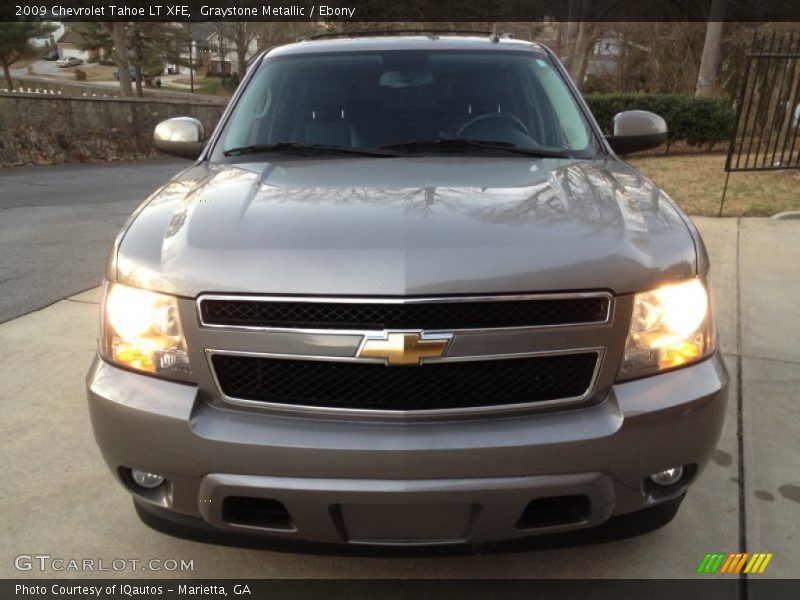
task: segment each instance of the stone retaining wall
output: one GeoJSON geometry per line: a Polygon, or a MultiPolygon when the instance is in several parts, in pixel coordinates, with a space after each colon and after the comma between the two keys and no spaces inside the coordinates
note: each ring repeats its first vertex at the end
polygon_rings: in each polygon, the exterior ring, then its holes
{"type": "Polygon", "coordinates": [[[151,142],[153,129],[158,122],[174,116],[190,116],[200,119],[209,135],[225,110],[226,101],[186,101],[125,98],[78,97],[16,93],[0,93],[0,167],[9,166],[145,158],[159,155],[151,142]]]}

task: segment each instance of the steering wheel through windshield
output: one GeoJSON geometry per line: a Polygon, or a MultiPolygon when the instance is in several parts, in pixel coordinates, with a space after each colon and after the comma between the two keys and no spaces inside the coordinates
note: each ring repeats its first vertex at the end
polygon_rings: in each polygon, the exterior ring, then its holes
{"type": "Polygon", "coordinates": [[[518,131],[529,137],[532,137],[529,130],[521,120],[515,116],[509,114],[491,113],[486,113],[470,120],[461,127],[457,132],[456,137],[470,137],[465,134],[471,129],[474,129],[476,125],[483,124],[493,120],[500,121],[511,125],[518,131]]]}

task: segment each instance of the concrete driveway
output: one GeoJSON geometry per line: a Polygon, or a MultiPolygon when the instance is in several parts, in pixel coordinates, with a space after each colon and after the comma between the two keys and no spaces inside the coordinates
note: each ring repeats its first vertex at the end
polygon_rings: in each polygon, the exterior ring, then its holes
{"type": "Polygon", "coordinates": [[[751,577],[797,577],[800,572],[800,359],[800,313],[797,309],[800,285],[800,221],[696,219],[710,250],[713,263],[711,281],[716,303],[721,348],[731,376],[732,388],[726,425],[713,460],[689,494],[675,520],[662,529],[640,537],[600,545],[521,553],[437,558],[374,558],[308,555],[213,546],[172,538],[149,529],[136,518],[129,498],[107,471],[92,438],[82,380],[94,353],[98,295],[94,289],[0,325],[0,342],[4,358],[0,395],[5,405],[2,422],[4,467],[0,473],[0,529],[0,577],[172,576],[256,578],[440,578],[615,577],[646,578],[720,577],[694,573],[706,552],[774,552],[766,574],[751,577]],[[94,573],[18,571],[13,564],[17,555],[37,553],[65,559],[139,560],[160,559],[193,560],[192,572],[130,571],[94,573]]]}

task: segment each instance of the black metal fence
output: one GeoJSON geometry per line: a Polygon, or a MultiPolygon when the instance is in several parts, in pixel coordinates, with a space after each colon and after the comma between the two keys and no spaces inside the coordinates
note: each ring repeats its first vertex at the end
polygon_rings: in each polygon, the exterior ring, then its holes
{"type": "Polygon", "coordinates": [[[792,169],[800,168],[800,36],[795,34],[779,36],[774,31],[771,35],[759,37],[755,36],[747,59],[736,110],[735,124],[728,150],[725,168],[726,172],[792,169]]]}

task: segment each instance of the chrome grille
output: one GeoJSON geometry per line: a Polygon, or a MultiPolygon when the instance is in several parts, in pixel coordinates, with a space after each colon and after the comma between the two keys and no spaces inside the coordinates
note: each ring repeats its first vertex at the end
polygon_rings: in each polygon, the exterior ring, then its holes
{"type": "Polygon", "coordinates": [[[614,324],[616,301],[608,292],[566,293],[490,296],[373,298],[202,294],[194,302],[197,318],[196,341],[204,350],[213,385],[224,402],[272,410],[337,415],[416,418],[511,411],[543,406],[577,403],[592,397],[598,385],[607,385],[606,346],[624,334],[614,324]],[[450,340],[442,355],[423,358],[421,364],[403,365],[403,361],[360,354],[369,340],[397,340],[399,333],[425,341],[444,335],[450,340]]]}

